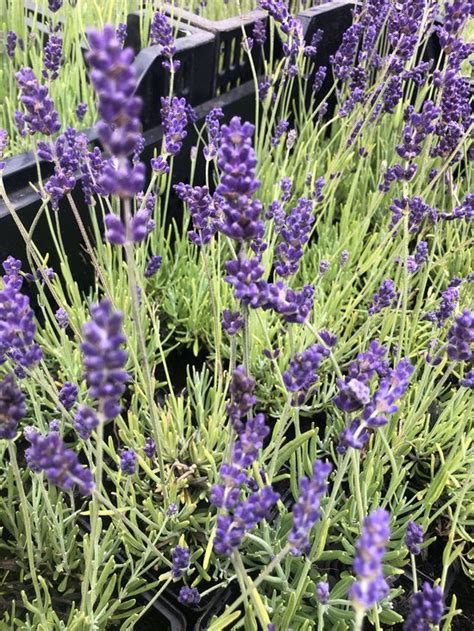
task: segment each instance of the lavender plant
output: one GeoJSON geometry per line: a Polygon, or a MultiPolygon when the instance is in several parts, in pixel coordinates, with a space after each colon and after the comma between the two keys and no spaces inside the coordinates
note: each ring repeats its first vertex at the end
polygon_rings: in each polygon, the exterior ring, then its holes
{"type": "MultiPolygon", "coordinates": [[[[441,28],[432,5],[366,1],[355,9],[353,22],[326,72],[336,78],[331,94],[320,100],[314,90],[322,34],[307,42],[301,25],[284,2],[261,2],[284,41],[285,58],[265,61],[265,80],[255,95],[256,118],[252,123],[209,105],[198,121],[186,100],[171,93],[162,101],[164,133],[146,176],[131,51],[123,48],[123,33],[110,25],[90,35],[89,72],[98,100],[86,103],[108,154],[89,147],[81,134],[61,127],[53,86],[68,65],[66,41],[60,57],[52,43],[44,77],[36,67],[20,71],[22,120],[28,133],[43,134],[34,151],[52,162],[55,173],[39,185],[54,251],[62,264],[54,273],[12,204],[0,176],[0,195],[25,240],[29,270],[12,256],[5,260],[0,296],[0,454],[9,465],[1,473],[0,519],[5,535],[0,549],[13,568],[1,590],[7,606],[1,622],[14,629],[138,628],[166,589],[185,611],[206,604],[215,591],[235,584],[234,598],[208,622],[209,629],[361,629],[364,622],[374,628],[451,628],[465,603],[456,600],[461,571],[472,577],[468,507],[472,501],[472,264],[470,133],[473,129],[463,69],[471,48],[461,35],[471,5],[461,0],[447,3],[441,28]],[[84,252],[96,274],[88,295],[78,290],[63,243],[58,199],[71,204],[73,188],[85,196],[93,227],[84,252]],[[432,33],[438,36],[445,55],[431,64],[419,60],[432,33]],[[173,187],[177,159],[190,164],[190,180],[173,187]],[[26,294],[27,286],[34,290],[38,321],[26,294]],[[135,599],[146,589],[152,594],[148,605],[135,599]],[[172,211],[182,202],[184,217],[180,224],[172,211]],[[424,560],[431,551],[440,562],[429,566],[424,560]],[[24,589],[19,603],[13,597],[20,583],[24,589]]],[[[153,38],[167,50],[165,72],[176,72],[172,36],[161,12],[153,22],[153,38]]],[[[9,36],[9,54],[20,56],[19,40],[9,36]]],[[[262,32],[257,27],[253,45],[261,45],[262,32]]]]}

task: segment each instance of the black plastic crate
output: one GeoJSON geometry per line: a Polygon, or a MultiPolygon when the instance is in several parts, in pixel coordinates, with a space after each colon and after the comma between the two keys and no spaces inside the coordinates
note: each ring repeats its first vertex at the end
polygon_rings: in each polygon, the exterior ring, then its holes
{"type": "MultiPolygon", "coordinates": [[[[269,30],[269,20],[268,15],[265,11],[257,10],[217,21],[213,21],[166,4],[164,9],[168,15],[179,21],[181,25],[189,25],[213,34],[215,38],[216,55],[212,70],[213,80],[213,95],[217,96],[224,93],[241,84],[252,79],[252,68],[248,55],[245,51],[243,45],[244,32],[246,37],[251,37],[253,28],[257,21],[262,21],[269,30]]],[[[270,46],[268,37],[262,52],[262,46],[254,45],[251,52],[252,60],[257,74],[261,74],[263,67],[263,52],[268,55],[270,46]]],[[[281,44],[279,38],[275,37],[274,53],[277,57],[281,52],[281,44]]]]}

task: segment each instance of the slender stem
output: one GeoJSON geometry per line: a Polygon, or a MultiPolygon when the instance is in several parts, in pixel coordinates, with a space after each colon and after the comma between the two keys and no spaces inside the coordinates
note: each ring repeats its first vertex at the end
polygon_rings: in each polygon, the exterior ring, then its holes
{"type": "Polygon", "coordinates": [[[36,570],[31,525],[31,508],[26,496],[16,456],[16,449],[12,441],[8,441],[8,449],[10,461],[14,475],[20,499],[20,507],[23,524],[25,531],[28,561],[31,577],[41,614],[42,623],[46,624],[40,587],[36,570]]]}
{"type": "Polygon", "coordinates": [[[144,381],[149,406],[151,421],[155,437],[156,451],[160,472],[162,494],[165,500],[165,505],[167,505],[167,492],[165,470],[162,448],[162,433],[156,413],[155,409],[154,390],[152,382],[151,369],[148,357],[145,335],[141,319],[139,299],[137,291],[138,287],[137,277],[138,277],[134,255],[133,245],[130,237],[131,211],[129,199],[125,199],[124,204],[126,232],[126,237],[125,250],[128,274],[130,294],[134,322],[141,356],[142,356],[144,381]]]}
{"type": "Polygon", "coordinates": [[[213,320],[214,332],[215,358],[215,379],[223,377],[222,376],[221,345],[221,330],[219,318],[218,308],[209,261],[207,250],[207,246],[201,246],[201,252],[204,264],[205,272],[207,277],[210,297],[213,320]]]}
{"type": "Polygon", "coordinates": [[[247,584],[249,587],[250,597],[254,605],[257,616],[263,629],[266,630],[271,623],[270,619],[255,585],[247,574],[241,557],[239,552],[235,551],[233,554],[233,561],[236,572],[243,585],[247,584]]]}
{"type": "Polygon", "coordinates": [[[250,375],[250,351],[249,328],[249,309],[248,305],[242,305],[243,321],[244,321],[243,330],[243,364],[247,375],[250,375]]]}
{"type": "Polygon", "coordinates": [[[70,205],[77,224],[87,250],[94,267],[98,275],[109,300],[113,303],[113,301],[109,286],[99,262],[97,258],[88,235],[78,209],[71,193],[67,193],[67,198],[70,205]]]}
{"type": "Polygon", "coordinates": [[[365,610],[359,607],[357,607],[355,611],[354,627],[354,631],[362,631],[364,618],[365,616],[365,610]]]}
{"type": "Polygon", "coordinates": [[[410,557],[412,566],[413,589],[414,592],[417,592],[418,590],[417,569],[416,566],[416,558],[414,554],[410,553],[410,557]]]}

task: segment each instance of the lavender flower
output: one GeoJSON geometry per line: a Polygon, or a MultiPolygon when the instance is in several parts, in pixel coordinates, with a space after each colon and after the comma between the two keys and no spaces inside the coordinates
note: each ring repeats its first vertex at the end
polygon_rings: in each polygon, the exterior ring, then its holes
{"type": "Polygon", "coordinates": [[[264,45],[267,39],[266,24],[261,20],[257,20],[253,26],[252,33],[252,37],[254,41],[257,45],[264,45]]]}
{"type": "Polygon", "coordinates": [[[59,120],[59,116],[49,95],[48,88],[39,84],[31,68],[25,67],[16,73],[16,78],[20,91],[20,100],[26,111],[22,118],[27,127],[30,134],[39,133],[50,136],[59,131],[61,125],[59,120]]]}
{"type": "Polygon", "coordinates": [[[474,342],[474,314],[468,309],[464,309],[463,313],[457,316],[447,335],[448,345],[447,351],[449,359],[457,361],[470,361],[473,356],[472,345],[474,342]]]}
{"type": "Polygon", "coordinates": [[[190,560],[190,555],[189,548],[186,547],[176,546],[172,553],[172,567],[171,572],[174,579],[178,579],[184,575],[189,566],[190,560]]]}
{"type": "Polygon", "coordinates": [[[235,287],[235,297],[242,302],[243,305],[248,305],[254,308],[260,306],[262,286],[261,281],[264,271],[260,263],[260,256],[249,259],[242,257],[226,262],[226,269],[228,273],[224,280],[235,287]]]}
{"type": "Polygon", "coordinates": [[[404,160],[410,160],[417,156],[421,153],[422,144],[426,137],[435,130],[435,122],[439,115],[441,110],[432,101],[428,100],[424,102],[421,113],[416,113],[412,105],[408,105],[404,113],[404,118],[407,123],[403,131],[403,142],[396,147],[397,152],[404,160]]]}
{"type": "Polygon", "coordinates": [[[132,475],[136,472],[137,462],[137,457],[135,452],[131,449],[126,449],[121,452],[120,457],[120,468],[123,473],[128,475],[132,475]]]}
{"type": "Polygon", "coordinates": [[[63,65],[64,61],[62,54],[62,39],[52,34],[49,37],[44,49],[44,65],[45,67],[42,72],[44,78],[51,81],[56,79],[59,75],[59,68],[63,65]]]}
{"type": "Polygon", "coordinates": [[[92,319],[83,326],[83,341],[81,345],[85,374],[90,396],[100,401],[101,411],[106,419],[114,419],[122,410],[119,401],[129,377],[124,369],[128,354],[120,347],[126,342],[122,330],[123,317],[121,313],[112,311],[111,302],[103,299],[102,302],[91,307],[92,319]]]}
{"type": "Polygon", "coordinates": [[[229,336],[233,336],[237,334],[242,328],[244,323],[242,316],[239,311],[232,312],[227,309],[223,311],[222,326],[223,330],[227,332],[229,336]]]}
{"type": "Polygon", "coordinates": [[[339,265],[341,268],[345,266],[347,262],[349,257],[349,253],[347,250],[343,250],[341,253],[339,263],[339,265]]]}
{"type": "Polygon", "coordinates": [[[214,549],[216,553],[228,556],[232,555],[233,550],[239,547],[247,531],[251,530],[261,521],[269,519],[270,511],[279,498],[278,493],[274,492],[270,486],[267,486],[262,489],[253,493],[243,502],[238,505],[232,515],[220,515],[217,520],[217,525],[216,534],[214,542],[214,549]]]}
{"type": "Polygon", "coordinates": [[[120,43],[122,47],[124,46],[127,36],[127,24],[123,23],[119,23],[119,24],[116,29],[115,34],[117,39],[120,43]]]}
{"type": "Polygon", "coordinates": [[[323,606],[328,604],[329,600],[329,584],[324,581],[319,581],[316,585],[315,591],[316,593],[316,598],[319,604],[323,606]]]}
{"type": "Polygon", "coordinates": [[[254,240],[262,237],[264,228],[259,218],[262,207],[260,202],[251,198],[259,188],[260,183],[255,177],[255,170],[257,162],[252,143],[254,126],[249,123],[242,123],[240,117],[233,117],[229,124],[222,126],[222,136],[219,151],[218,165],[221,172],[221,179],[216,192],[222,199],[221,209],[224,215],[221,231],[227,236],[240,242],[254,240]]]}
{"type": "Polygon", "coordinates": [[[426,241],[421,241],[417,244],[414,255],[409,255],[407,259],[407,271],[410,273],[414,273],[418,271],[423,264],[427,261],[428,255],[428,245],[426,241]]]}
{"type": "Polygon", "coordinates": [[[156,158],[151,159],[150,163],[152,168],[155,173],[161,174],[165,174],[169,172],[169,166],[167,163],[165,158],[161,156],[159,156],[156,158]]]}
{"type": "Polygon", "coordinates": [[[29,298],[21,293],[22,280],[18,273],[20,269],[16,260],[13,267],[9,264],[15,260],[9,258],[2,264],[6,273],[3,278],[4,287],[0,292],[0,364],[4,363],[7,359],[11,359],[15,365],[15,373],[20,378],[24,376],[24,369],[32,366],[41,360],[42,352],[39,346],[35,343],[36,325],[34,319],[34,313],[30,306],[29,298]]]}
{"type": "Polygon", "coordinates": [[[76,401],[78,394],[78,389],[77,385],[69,382],[65,382],[58,394],[58,399],[60,404],[65,410],[69,412],[72,408],[76,401]]]}
{"type": "Polygon", "coordinates": [[[440,218],[447,220],[461,220],[463,219],[467,222],[471,221],[474,216],[474,194],[468,194],[461,204],[455,208],[452,213],[442,212],[440,214],[440,218]]]}
{"type": "Polygon", "coordinates": [[[18,40],[16,33],[12,31],[8,31],[7,34],[6,44],[6,48],[7,54],[10,59],[14,58],[16,48],[18,40]]]}
{"type": "Polygon", "coordinates": [[[368,313],[371,315],[378,313],[386,308],[395,306],[399,296],[399,292],[396,291],[394,283],[391,279],[385,279],[382,283],[378,292],[374,294],[371,304],[368,309],[368,313]]]}
{"type": "Polygon", "coordinates": [[[298,406],[303,402],[313,385],[317,382],[318,378],[316,371],[320,366],[322,362],[330,353],[329,349],[321,344],[314,344],[301,353],[297,353],[290,362],[289,369],[283,373],[283,380],[288,391],[295,394],[293,403],[298,406]]]}
{"type": "Polygon", "coordinates": [[[461,385],[467,388],[474,389],[474,369],[466,373],[463,379],[460,380],[461,385]]]}
{"type": "Polygon", "coordinates": [[[216,209],[212,198],[207,187],[193,187],[184,183],[180,183],[174,187],[178,197],[184,201],[187,205],[190,213],[193,225],[193,230],[188,231],[188,237],[195,245],[202,246],[210,242],[218,227],[218,223],[216,209]]]}
{"type": "Polygon", "coordinates": [[[438,218],[436,210],[430,207],[419,197],[416,196],[412,198],[405,197],[401,199],[396,199],[390,209],[392,212],[392,219],[390,227],[392,230],[402,219],[404,214],[408,213],[408,229],[410,233],[414,234],[418,233],[424,220],[427,219],[432,223],[436,223],[438,218]]]}
{"type": "Polygon", "coordinates": [[[57,321],[60,328],[65,329],[66,329],[69,324],[69,318],[68,314],[65,309],[61,308],[60,306],[55,313],[55,317],[57,321]]]}
{"type": "Polygon", "coordinates": [[[63,3],[63,0],[48,0],[48,7],[50,11],[54,13],[58,11],[62,7],[63,3]]]}
{"type": "Polygon", "coordinates": [[[411,599],[411,611],[403,627],[404,631],[429,631],[432,625],[439,625],[441,622],[444,608],[443,599],[443,593],[441,587],[437,586],[433,587],[428,583],[424,582],[422,591],[414,593],[411,599]]]}
{"type": "Polygon", "coordinates": [[[356,553],[354,561],[354,570],[357,576],[357,581],[351,586],[349,594],[356,608],[368,609],[384,598],[388,594],[389,588],[382,571],[382,562],[387,542],[390,536],[390,516],[388,512],[379,508],[365,518],[360,538],[357,541],[355,547],[356,553]]]}
{"type": "Polygon", "coordinates": [[[271,140],[271,145],[275,147],[279,145],[281,139],[288,130],[289,128],[289,122],[286,120],[280,120],[276,126],[274,133],[274,135],[271,140]]]}
{"type": "Polygon", "coordinates": [[[415,556],[420,554],[421,550],[420,546],[423,542],[424,537],[423,528],[421,525],[419,525],[412,521],[408,521],[407,528],[405,540],[406,545],[410,553],[415,556]]]}
{"type": "Polygon", "coordinates": [[[129,48],[123,50],[112,25],[105,25],[103,32],[91,31],[88,36],[90,48],[86,58],[91,68],[90,77],[98,98],[98,110],[100,119],[96,126],[100,140],[115,160],[105,163],[99,178],[99,184],[106,193],[129,197],[143,189],[145,172],[144,165],[140,163],[131,165],[127,157],[135,148],[140,136],[140,122],[139,117],[142,107],[141,99],[134,95],[136,84],[135,70],[132,63],[133,51],[129,48]]]}
{"type": "Polygon", "coordinates": [[[281,198],[282,202],[286,202],[290,200],[291,196],[291,192],[293,184],[292,178],[285,176],[280,180],[281,198]]]}
{"type": "Polygon", "coordinates": [[[251,411],[257,400],[254,394],[255,386],[255,380],[246,373],[244,366],[240,365],[235,368],[232,374],[232,378],[229,390],[231,400],[226,409],[234,428],[238,433],[243,429],[244,420],[251,411]]]}
{"type": "Polygon", "coordinates": [[[95,411],[90,406],[80,405],[77,411],[74,422],[74,428],[82,440],[88,440],[99,423],[99,420],[95,411]]]}
{"type": "Polygon", "coordinates": [[[0,172],[4,169],[6,164],[4,160],[2,160],[4,153],[6,146],[7,148],[8,142],[8,135],[5,129],[0,128],[0,172]]]}
{"type": "Polygon", "coordinates": [[[37,474],[43,471],[47,480],[65,491],[73,491],[76,486],[81,495],[90,495],[94,488],[93,477],[89,469],[81,467],[77,454],[66,447],[58,432],[53,432],[44,436],[30,428],[27,432],[25,429],[25,437],[31,445],[25,452],[26,461],[30,469],[37,474]]]}
{"type": "Polygon", "coordinates": [[[221,136],[220,119],[224,117],[223,109],[219,108],[214,108],[206,115],[205,124],[208,136],[208,144],[204,147],[203,152],[206,160],[212,160],[217,154],[221,136]]]}
{"type": "Polygon", "coordinates": [[[293,525],[287,541],[292,545],[292,553],[296,555],[307,554],[310,549],[309,536],[312,528],[320,516],[320,505],[321,499],[327,491],[328,484],[327,479],[332,470],[332,466],[328,463],[324,463],[316,460],[313,464],[313,473],[310,479],[303,476],[300,481],[299,493],[299,497],[293,508],[293,525]]]}
{"type": "Polygon", "coordinates": [[[153,458],[156,452],[156,447],[155,443],[151,437],[147,437],[145,441],[145,445],[143,448],[143,450],[146,456],[151,459],[153,458]]]}
{"type": "Polygon", "coordinates": [[[285,220],[285,224],[281,227],[280,232],[282,242],[276,246],[275,252],[278,256],[278,260],[275,266],[275,270],[279,276],[286,276],[295,274],[298,270],[299,266],[299,262],[303,255],[303,246],[309,239],[310,230],[314,220],[312,213],[313,207],[310,199],[300,198],[285,220]]]}
{"type": "Polygon", "coordinates": [[[17,386],[14,379],[13,375],[9,374],[0,382],[0,439],[12,440],[16,434],[18,423],[26,413],[25,403],[25,396],[17,386]]]}
{"type": "Polygon", "coordinates": [[[187,606],[191,606],[199,604],[201,597],[197,588],[190,588],[186,586],[182,586],[180,590],[178,597],[178,601],[182,604],[187,606]]]}
{"type": "Polygon", "coordinates": [[[459,289],[451,284],[447,288],[447,289],[441,292],[441,299],[440,304],[437,310],[429,312],[425,315],[425,319],[435,322],[441,328],[447,320],[451,317],[455,310],[459,299],[459,289]]]}
{"type": "Polygon", "coordinates": [[[164,132],[164,147],[167,154],[171,156],[178,154],[182,147],[182,144],[187,135],[186,128],[188,122],[193,120],[194,114],[184,97],[180,98],[176,97],[162,97],[161,102],[161,115],[164,132]]]}
{"type": "Polygon", "coordinates": [[[158,255],[153,255],[147,263],[144,273],[144,278],[150,278],[159,271],[162,263],[162,257],[158,255]]]}
{"type": "Polygon", "coordinates": [[[173,57],[176,53],[176,48],[174,40],[172,28],[167,17],[164,13],[157,11],[154,15],[150,29],[150,40],[152,45],[160,45],[162,48],[161,53],[165,59],[162,63],[163,67],[172,72],[178,71],[180,67],[180,61],[173,61],[173,57]]]}
{"type": "Polygon", "coordinates": [[[329,260],[323,259],[320,261],[319,269],[319,273],[321,278],[326,274],[330,266],[329,260]]]}

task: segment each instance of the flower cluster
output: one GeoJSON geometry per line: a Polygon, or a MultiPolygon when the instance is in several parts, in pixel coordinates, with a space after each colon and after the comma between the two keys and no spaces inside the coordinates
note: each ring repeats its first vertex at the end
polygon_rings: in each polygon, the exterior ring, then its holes
{"type": "Polygon", "coordinates": [[[25,396],[18,387],[15,382],[14,376],[10,374],[0,381],[0,439],[5,439],[10,440],[14,438],[17,430],[18,423],[25,414],[26,411],[24,402],[25,396]]]}
{"type": "MultiPolygon", "coordinates": [[[[218,516],[216,535],[214,542],[214,549],[219,554],[230,556],[235,548],[239,547],[246,533],[254,527],[261,521],[269,518],[271,509],[280,497],[269,485],[253,492],[245,499],[241,499],[242,493],[245,486],[250,486],[251,482],[246,471],[255,461],[269,431],[262,414],[258,414],[239,425],[239,435],[232,449],[230,464],[222,464],[220,471],[221,483],[213,486],[211,496],[212,504],[225,512],[218,516]]],[[[250,402],[248,400],[245,408],[249,409],[250,402]]],[[[251,394],[250,399],[254,400],[251,394]]]]}
{"type": "Polygon", "coordinates": [[[30,428],[24,432],[30,446],[25,453],[27,464],[32,471],[36,473],[43,471],[48,481],[65,491],[71,491],[77,488],[82,495],[90,495],[94,487],[93,477],[89,469],[82,467],[75,452],[67,448],[57,431],[44,436],[30,428]]]}
{"type": "Polygon", "coordinates": [[[328,463],[324,463],[316,460],[313,464],[313,470],[311,478],[302,477],[300,481],[298,499],[292,510],[293,520],[293,525],[288,540],[292,547],[292,553],[298,555],[309,552],[310,545],[309,540],[310,531],[320,516],[319,510],[321,499],[327,491],[328,483],[328,477],[332,470],[332,465],[328,463]]]}
{"type": "Polygon", "coordinates": [[[300,198],[295,206],[286,218],[284,226],[281,227],[280,234],[282,242],[277,245],[275,251],[279,259],[275,266],[275,269],[278,275],[283,276],[294,275],[298,270],[299,266],[299,262],[303,255],[303,245],[308,241],[312,223],[314,222],[314,218],[312,214],[313,207],[310,199],[300,198]]]}
{"type": "Polygon", "coordinates": [[[193,230],[188,231],[188,238],[195,244],[201,246],[209,243],[218,228],[219,224],[217,218],[217,214],[214,202],[206,186],[200,187],[199,186],[193,187],[191,185],[180,183],[174,187],[178,197],[186,203],[191,216],[193,226],[193,230]]]}
{"type": "Polygon", "coordinates": [[[189,121],[193,122],[196,119],[194,113],[184,97],[180,98],[176,97],[162,97],[161,102],[161,117],[164,130],[164,148],[166,153],[171,156],[178,154],[181,150],[183,141],[187,136],[186,127],[189,121]]]}
{"type": "Polygon", "coordinates": [[[75,404],[78,394],[78,389],[77,385],[66,381],[60,390],[58,394],[58,398],[59,402],[64,409],[69,412],[75,404]]]}
{"type": "Polygon", "coordinates": [[[371,304],[368,309],[368,312],[371,316],[386,308],[395,306],[399,297],[399,293],[395,288],[394,282],[390,279],[385,279],[382,283],[378,292],[374,294],[371,304]]]}
{"type": "Polygon", "coordinates": [[[8,142],[8,135],[6,131],[6,130],[0,128],[0,172],[4,169],[6,164],[4,160],[2,160],[4,153],[6,146],[7,148],[8,142]]]}
{"type": "Polygon", "coordinates": [[[122,410],[119,401],[129,377],[124,369],[128,354],[121,348],[125,341],[122,326],[123,317],[121,313],[113,311],[110,301],[102,299],[102,302],[91,307],[92,318],[83,327],[83,340],[81,347],[83,358],[85,376],[90,396],[99,401],[101,411],[105,419],[114,419],[122,410]]]}
{"type": "Polygon", "coordinates": [[[127,475],[132,475],[136,472],[137,464],[137,456],[133,449],[126,449],[121,452],[120,457],[120,470],[127,475]]]}
{"type": "Polygon", "coordinates": [[[349,446],[360,450],[367,442],[370,436],[369,430],[385,425],[388,421],[387,414],[394,414],[398,409],[396,403],[406,392],[414,368],[408,359],[402,359],[395,368],[390,369],[387,362],[384,358],[387,350],[376,341],[370,343],[368,352],[359,354],[356,361],[349,365],[348,376],[338,382],[340,392],[334,400],[335,404],[342,410],[348,413],[362,409],[360,416],[352,421],[351,425],[342,432],[338,451],[343,453],[349,446]],[[371,396],[370,383],[374,376],[378,376],[379,380],[375,394],[371,396]]]}
{"type": "Polygon", "coordinates": [[[474,314],[468,309],[464,309],[463,313],[457,316],[453,324],[450,328],[447,335],[448,345],[447,350],[448,356],[451,360],[460,361],[470,361],[473,356],[472,346],[474,342],[474,314]]]}
{"type": "Polygon", "coordinates": [[[356,551],[353,568],[357,576],[356,582],[351,586],[349,594],[356,608],[368,609],[385,597],[388,593],[389,588],[382,571],[382,561],[385,554],[386,545],[390,535],[390,516],[388,512],[382,509],[377,509],[364,520],[361,536],[357,541],[355,547],[356,551]]]}
{"type": "Polygon", "coordinates": [[[149,260],[144,271],[144,278],[150,278],[158,272],[161,267],[162,261],[162,257],[158,255],[153,255],[149,260]]]}
{"type": "Polygon", "coordinates": [[[42,73],[44,78],[51,81],[55,80],[59,75],[59,69],[64,62],[62,55],[62,39],[56,35],[52,34],[49,37],[44,49],[44,68],[42,73]]]}
{"type": "Polygon", "coordinates": [[[419,555],[421,551],[421,547],[420,547],[423,542],[424,536],[423,527],[419,525],[412,521],[408,521],[407,528],[405,540],[406,545],[410,553],[414,555],[419,555]]]}
{"type": "Polygon", "coordinates": [[[294,405],[298,405],[302,403],[318,379],[316,371],[320,366],[323,360],[329,356],[330,352],[329,348],[321,344],[314,344],[304,351],[295,355],[290,362],[288,370],[283,373],[283,379],[286,387],[289,392],[294,393],[294,397],[293,401],[294,405]]]}
{"type": "Polygon", "coordinates": [[[103,32],[91,31],[88,35],[90,49],[86,57],[91,70],[90,77],[98,98],[98,111],[100,119],[96,126],[100,140],[114,159],[106,162],[99,179],[100,185],[106,193],[113,194],[123,197],[130,197],[143,189],[145,172],[144,165],[139,162],[132,165],[126,156],[133,152],[140,138],[140,121],[139,117],[142,107],[141,98],[134,96],[136,84],[135,70],[133,64],[133,49],[123,49],[112,25],[105,25],[103,32]]]}
{"type": "Polygon", "coordinates": [[[206,115],[205,124],[208,136],[208,144],[204,147],[203,152],[206,160],[211,160],[216,156],[220,141],[221,135],[220,119],[224,117],[223,109],[219,108],[214,108],[206,115]]]}
{"type": "Polygon", "coordinates": [[[226,409],[232,424],[235,430],[240,433],[243,429],[245,424],[245,420],[250,413],[253,407],[256,403],[257,399],[254,393],[255,389],[255,379],[246,373],[244,366],[240,365],[235,368],[232,374],[232,378],[229,390],[231,400],[226,409]]]}
{"type": "Polygon", "coordinates": [[[173,578],[177,579],[183,576],[189,566],[190,559],[190,555],[189,548],[186,547],[176,546],[172,554],[172,567],[171,571],[173,578]]]}
{"type": "Polygon", "coordinates": [[[250,241],[263,237],[263,224],[259,218],[262,209],[261,202],[251,198],[259,188],[260,183],[255,176],[255,170],[257,163],[255,152],[252,145],[254,126],[249,123],[242,123],[240,117],[233,117],[229,124],[221,127],[222,135],[219,150],[218,165],[221,172],[221,178],[216,192],[222,198],[221,207],[224,215],[221,230],[227,236],[240,242],[250,241]]]}
{"type": "Polygon", "coordinates": [[[427,631],[432,627],[429,625],[440,625],[444,609],[442,588],[438,586],[432,587],[427,581],[423,585],[422,591],[414,593],[411,599],[411,611],[404,624],[403,631],[427,631]]]}
{"type": "Polygon", "coordinates": [[[178,71],[180,67],[180,62],[172,59],[176,53],[176,48],[172,28],[167,17],[164,13],[157,11],[154,15],[150,29],[150,40],[153,45],[161,45],[161,53],[165,59],[162,63],[163,67],[172,72],[178,71]]]}
{"type": "Polygon", "coordinates": [[[35,342],[36,326],[34,318],[34,313],[30,305],[29,298],[20,292],[23,280],[19,273],[21,266],[21,262],[10,257],[3,262],[4,273],[3,280],[3,288],[0,292],[0,364],[9,359],[14,363],[16,375],[21,378],[25,374],[24,369],[31,367],[42,359],[42,350],[35,342]]]}
{"type": "Polygon", "coordinates": [[[16,74],[16,78],[20,91],[20,100],[26,111],[22,118],[22,123],[27,125],[29,133],[33,134],[38,133],[50,136],[59,131],[61,124],[53,102],[49,95],[48,88],[40,85],[32,69],[25,66],[16,74]]]}

